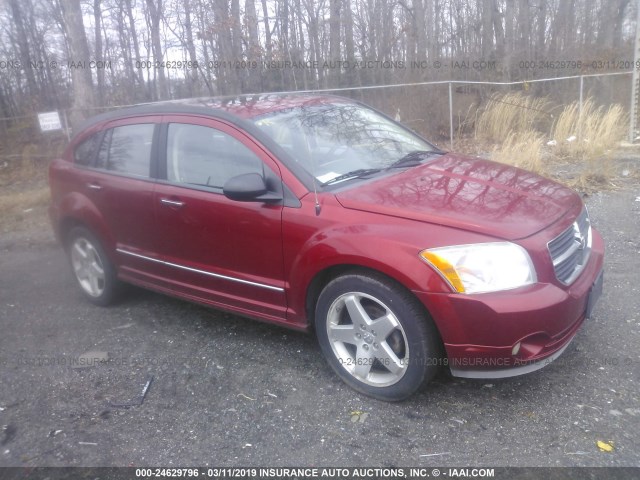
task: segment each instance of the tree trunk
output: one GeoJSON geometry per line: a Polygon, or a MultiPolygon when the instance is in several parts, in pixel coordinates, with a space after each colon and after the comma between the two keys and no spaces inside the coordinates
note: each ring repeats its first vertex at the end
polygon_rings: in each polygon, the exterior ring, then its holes
{"type": "Polygon", "coordinates": [[[117,102],[131,102],[135,101],[136,85],[136,79],[135,66],[132,57],[131,40],[132,42],[131,34],[128,29],[126,20],[125,5],[121,3],[118,7],[117,22],[116,26],[118,35],[119,45],[125,73],[125,77],[118,83],[121,83],[121,95],[117,96],[117,102]]]}
{"type": "MultiPolygon", "coordinates": [[[[141,58],[138,37],[136,30],[132,6],[132,0],[124,0],[124,4],[126,9],[127,18],[129,23],[129,29],[131,36],[131,40],[135,56],[135,62],[140,66],[141,58]]],[[[144,93],[143,99],[150,99],[149,91],[145,84],[144,76],[141,67],[134,70],[136,74],[136,79],[140,88],[144,93]]]]}
{"type": "Polygon", "coordinates": [[[488,58],[493,50],[494,45],[493,44],[493,0],[481,0],[482,16],[482,25],[481,50],[483,58],[488,58]]]}
{"type": "Polygon", "coordinates": [[[414,0],[413,5],[413,25],[416,45],[415,60],[422,61],[427,59],[427,41],[430,45],[436,41],[434,37],[434,18],[430,15],[431,11],[431,4],[433,0],[427,0],[427,7],[426,11],[429,12],[425,17],[425,8],[423,0],[414,0]]]}
{"type": "Polygon", "coordinates": [[[262,54],[259,39],[258,23],[255,0],[245,0],[245,13],[248,36],[247,61],[252,62],[257,62],[257,68],[249,67],[248,88],[252,93],[257,92],[261,89],[262,83],[262,68],[260,64],[262,60],[262,54]]]}
{"type": "Polygon", "coordinates": [[[191,0],[184,0],[184,6],[185,20],[184,24],[186,48],[192,66],[186,70],[188,73],[190,80],[190,85],[189,90],[191,96],[200,96],[201,93],[198,75],[198,68],[193,67],[197,62],[197,56],[194,42],[193,33],[191,13],[191,0]]]}
{"type": "Polygon", "coordinates": [[[349,63],[349,68],[347,72],[347,87],[353,87],[360,84],[358,70],[355,69],[354,64],[356,60],[355,53],[353,15],[351,8],[351,0],[345,0],[344,9],[345,46],[345,51],[346,59],[349,63]]]}
{"type": "MultiPolygon", "coordinates": [[[[231,30],[231,46],[232,60],[234,64],[242,60],[242,41],[241,24],[239,0],[231,0],[231,10],[230,14],[231,30]]],[[[245,90],[246,76],[247,70],[240,70],[234,65],[233,74],[235,79],[234,86],[234,93],[239,93],[245,90]]]]}
{"type": "Polygon", "coordinates": [[[518,53],[525,58],[529,58],[530,54],[531,25],[530,24],[531,20],[529,2],[527,1],[519,1],[518,22],[518,30],[521,32],[518,40],[518,53]]]}
{"type": "Polygon", "coordinates": [[[329,37],[329,57],[332,62],[335,62],[330,71],[331,82],[334,86],[338,86],[341,72],[341,69],[337,63],[341,58],[340,36],[341,26],[341,6],[342,0],[330,0],[329,37]]]}
{"type": "MultiPolygon", "coordinates": [[[[295,0],[296,17],[297,21],[299,34],[298,37],[298,46],[299,56],[302,61],[308,58],[305,43],[305,36],[303,26],[303,15],[300,0],[295,0]]],[[[303,71],[303,88],[306,90],[310,88],[309,83],[309,70],[305,68],[303,71]]],[[[347,2],[350,0],[346,0],[347,2]]]]}
{"type": "Polygon", "coordinates": [[[547,10],[546,0],[539,0],[538,10],[538,19],[537,32],[538,36],[535,48],[536,53],[536,57],[541,58],[545,56],[545,46],[547,21],[546,18],[546,8],[547,10]]]}
{"type": "MultiPolygon", "coordinates": [[[[76,62],[89,62],[89,48],[82,18],[82,13],[80,4],[80,0],[61,0],[60,5],[63,13],[64,25],[68,41],[68,47],[70,55],[70,60],[76,62]]],[[[93,95],[93,87],[91,75],[91,70],[88,68],[73,68],[71,71],[73,86],[73,98],[72,111],[69,117],[73,129],[76,128],[80,122],[93,113],[89,109],[94,106],[93,95]]]]}
{"type": "Polygon", "coordinates": [[[152,50],[154,63],[158,64],[158,68],[155,69],[158,83],[157,88],[157,98],[161,100],[169,99],[169,88],[164,68],[162,68],[163,57],[162,40],[160,34],[160,26],[163,14],[163,0],[146,0],[146,3],[150,26],[150,33],[152,50]]]}
{"type": "MultiPolygon", "coordinates": [[[[265,35],[265,40],[266,60],[270,62],[273,58],[273,47],[269,13],[267,4],[267,0],[261,0],[262,11],[263,15],[263,20],[265,35]]],[[[272,89],[272,84],[273,72],[270,68],[265,73],[265,79],[264,87],[268,90],[272,89]]]]}
{"type": "MultiPolygon", "coordinates": [[[[94,24],[95,58],[96,62],[102,62],[103,58],[102,35],[102,24],[101,20],[102,16],[101,7],[101,0],[94,0],[93,6],[94,14],[94,24]]],[[[104,95],[105,81],[104,77],[105,73],[103,68],[98,67],[96,70],[97,86],[97,102],[101,107],[104,103],[104,95]]]]}
{"type": "Polygon", "coordinates": [[[498,58],[503,58],[505,51],[505,33],[502,22],[500,9],[499,8],[498,0],[492,0],[492,10],[493,24],[495,35],[495,42],[496,50],[498,58]]]}

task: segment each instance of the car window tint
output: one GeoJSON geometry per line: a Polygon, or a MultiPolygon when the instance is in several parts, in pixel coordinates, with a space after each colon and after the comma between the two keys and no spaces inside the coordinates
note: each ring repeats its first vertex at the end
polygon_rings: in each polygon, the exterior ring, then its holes
{"type": "Polygon", "coordinates": [[[95,154],[98,144],[100,137],[100,132],[92,135],[83,141],[75,147],[74,152],[74,164],[80,165],[87,166],[91,164],[95,154]]]}
{"type": "Polygon", "coordinates": [[[109,144],[108,157],[106,164],[108,170],[140,176],[147,177],[150,175],[151,152],[154,128],[155,124],[134,124],[114,128],[111,134],[111,140],[109,144]]]}
{"type": "Polygon", "coordinates": [[[263,163],[249,148],[233,137],[221,131],[209,127],[187,124],[171,123],[168,129],[167,156],[167,179],[171,181],[218,188],[222,188],[227,180],[235,176],[248,173],[263,173],[263,163]]]}

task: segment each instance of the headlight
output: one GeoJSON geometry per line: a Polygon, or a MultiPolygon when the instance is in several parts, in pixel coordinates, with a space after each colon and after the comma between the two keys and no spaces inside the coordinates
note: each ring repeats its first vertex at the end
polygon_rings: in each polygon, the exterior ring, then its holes
{"type": "Polygon", "coordinates": [[[428,249],[420,252],[420,256],[435,268],[442,277],[459,293],[480,293],[511,289],[530,284],[536,283],[536,273],[528,254],[521,246],[508,242],[463,245],[428,249]]]}

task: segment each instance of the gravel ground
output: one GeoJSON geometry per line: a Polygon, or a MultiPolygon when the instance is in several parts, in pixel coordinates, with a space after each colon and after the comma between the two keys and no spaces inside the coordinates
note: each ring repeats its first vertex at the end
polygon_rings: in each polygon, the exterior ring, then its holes
{"type": "Polygon", "coordinates": [[[0,466],[363,466],[640,466],[640,188],[630,182],[619,190],[591,195],[587,200],[593,222],[607,241],[605,290],[594,314],[559,361],[532,375],[501,381],[472,381],[440,377],[423,392],[400,404],[388,404],[363,397],[343,385],[327,366],[313,337],[233,316],[135,288],[115,307],[105,309],[89,305],[77,290],[61,249],[53,242],[47,226],[26,232],[4,232],[0,240],[0,466]],[[126,409],[110,407],[110,402],[129,401],[139,396],[150,374],[154,377],[142,405],[126,409]],[[612,443],[612,452],[599,450],[597,441],[612,443]]]}

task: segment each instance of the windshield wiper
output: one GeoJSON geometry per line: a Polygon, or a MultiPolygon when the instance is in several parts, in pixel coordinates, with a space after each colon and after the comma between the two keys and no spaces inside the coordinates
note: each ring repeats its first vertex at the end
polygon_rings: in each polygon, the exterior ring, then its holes
{"type": "Polygon", "coordinates": [[[359,169],[351,171],[333,178],[330,180],[321,184],[323,186],[333,184],[345,180],[352,178],[359,178],[371,174],[379,172],[382,169],[376,168],[370,168],[368,169],[359,169]]]}
{"type": "Polygon", "coordinates": [[[438,151],[429,151],[417,150],[409,153],[402,157],[398,160],[391,164],[387,169],[402,168],[416,166],[420,164],[429,157],[434,156],[439,156],[444,154],[444,152],[438,151]]]}

